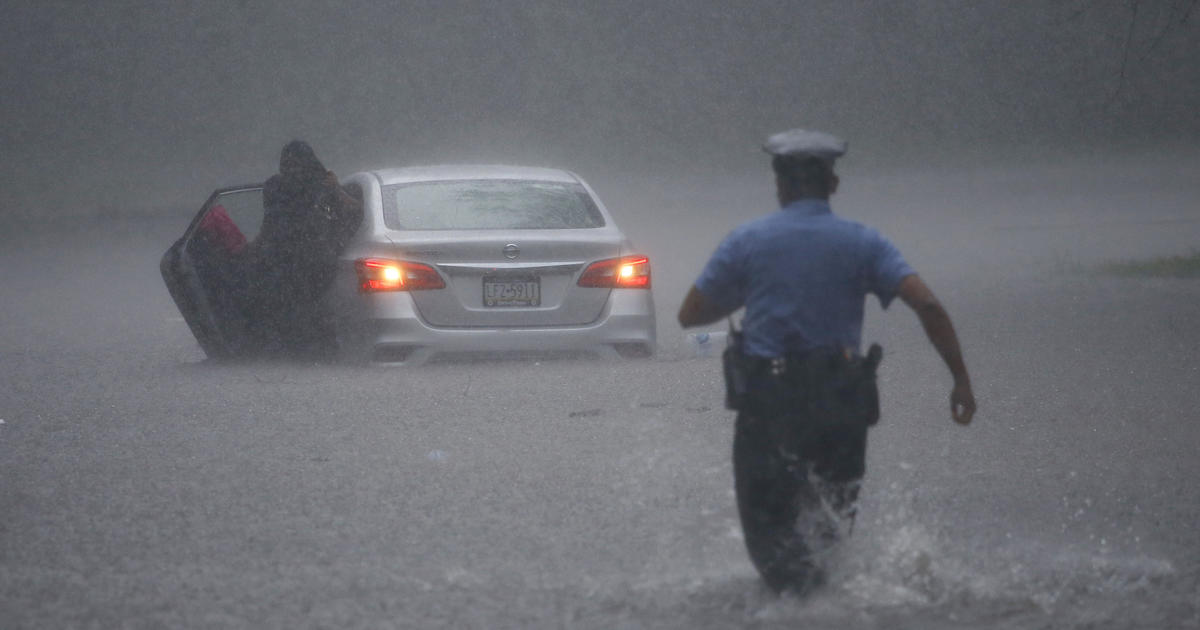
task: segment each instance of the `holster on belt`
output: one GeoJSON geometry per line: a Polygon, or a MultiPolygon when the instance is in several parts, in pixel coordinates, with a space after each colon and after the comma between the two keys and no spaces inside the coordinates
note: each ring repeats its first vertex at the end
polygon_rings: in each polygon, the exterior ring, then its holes
{"type": "Polygon", "coordinates": [[[802,413],[813,422],[872,426],[879,421],[880,411],[876,372],[882,357],[882,347],[873,343],[866,354],[862,356],[839,350],[820,350],[770,359],[745,355],[742,348],[742,332],[734,330],[731,323],[728,345],[723,354],[723,366],[726,384],[726,408],[747,411],[760,416],[802,413]]]}

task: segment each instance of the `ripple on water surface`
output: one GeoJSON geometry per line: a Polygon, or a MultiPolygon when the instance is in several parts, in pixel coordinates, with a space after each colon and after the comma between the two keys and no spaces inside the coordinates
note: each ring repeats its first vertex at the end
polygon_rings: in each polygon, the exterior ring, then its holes
{"type": "Polygon", "coordinates": [[[1196,577],[1178,569],[1168,560],[1115,548],[1089,553],[1047,541],[1011,539],[1004,545],[988,544],[967,532],[945,529],[916,515],[902,497],[889,497],[880,515],[870,523],[861,523],[836,560],[827,587],[805,598],[776,597],[766,591],[746,563],[733,572],[667,576],[626,584],[594,585],[577,599],[563,592],[558,595],[575,600],[565,618],[578,626],[683,627],[716,628],[729,626],[831,628],[1163,628],[1200,628],[1196,577]]]}

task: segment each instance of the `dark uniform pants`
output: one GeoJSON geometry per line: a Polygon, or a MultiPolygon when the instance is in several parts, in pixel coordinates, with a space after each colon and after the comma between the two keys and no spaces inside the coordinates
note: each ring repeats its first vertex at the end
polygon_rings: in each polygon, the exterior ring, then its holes
{"type": "Polygon", "coordinates": [[[806,394],[795,391],[801,384],[779,381],[751,396],[751,403],[737,415],[733,452],[736,493],[745,542],[751,559],[770,588],[778,592],[788,590],[803,592],[823,581],[823,561],[852,526],[858,492],[864,472],[868,424],[857,404],[840,404],[837,395],[827,388],[807,387],[806,394]]]}

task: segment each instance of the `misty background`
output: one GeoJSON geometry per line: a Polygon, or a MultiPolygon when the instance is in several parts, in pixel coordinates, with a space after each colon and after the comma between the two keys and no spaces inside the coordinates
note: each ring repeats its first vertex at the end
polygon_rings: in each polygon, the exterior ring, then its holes
{"type": "Polygon", "coordinates": [[[1200,628],[1199,474],[1200,286],[1196,279],[1096,274],[1104,263],[1196,253],[1200,243],[1200,0],[1068,0],[841,2],[316,2],[0,1],[0,568],[0,627],[430,627],[1200,628]],[[214,188],[265,180],[291,138],[308,139],[326,165],[343,176],[362,169],[443,162],[498,162],[571,168],[587,180],[653,267],[659,351],[645,361],[519,361],[434,364],[411,370],[286,362],[216,363],[206,360],[161,279],[158,261],[214,188]],[[827,590],[810,600],[767,595],[745,553],[731,480],[732,415],[724,407],[719,359],[693,354],[674,312],[716,243],[736,224],[775,209],[769,162],[759,146],[768,134],[802,125],[849,139],[834,211],[881,230],[935,290],[955,320],[981,409],[971,427],[952,426],[946,407],[950,376],[910,310],[868,302],[864,338],[887,348],[879,379],[884,419],[872,432],[858,524],[827,590]]]}
{"type": "Polygon", "coordinates": [[[759,144],[771,132],[798,126],[828,130],[850,139],[846,169],[886,170],[1015,162],[1052,164],[1064,157],[1191,153],[1200,139],[1200,46],[1193,0],[1027,0],[996,2],[745,2],[686,1],[565,3],[534,0],[503,2],[218,2],[5,2],[0,32],[0,116],[0,215],[10,219],[88,214],[140,214],[195,209],[216,186],[263,180],[275,170],[279,148],[291,138],[308,139],[328,166],[342,175],[361,169],[435,162],[498,162],[561,166],[584,174],[711,174],[759,172],[766,168],[759,144]]]}

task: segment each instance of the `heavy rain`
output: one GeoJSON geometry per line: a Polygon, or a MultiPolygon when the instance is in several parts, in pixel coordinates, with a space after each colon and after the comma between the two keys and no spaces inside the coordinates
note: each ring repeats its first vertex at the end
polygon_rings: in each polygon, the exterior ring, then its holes
{"type": "Polygon", "coordinates": [[[0,627],[661,628],[1200,628],[1200,423],[1200,38],[1196,0],[1074,0],[850,2],[381,2],[74,2],[6,1],[0,29],[0,262],[0,627]],[[159,261],[214,189],[269,178],[287,141],[305,139],[339,176],[383,167],[453,163],[553,166],[582,175],[652,266],[658,348],[646,359],[523,356],[385,366],[289,360],[207,360],[159,275],[159,261]],[[716,244],[738,224],[777,209],[765,136],[794,126],[824,130],[849,140],[833,212],[877,228],[895,243],[953,316],[980,406],[972,426],[955,426],[946,406],[952,380],[909,309],[869,299],[864,337],[886,348],[879,374],[883,420],[871,430],[858,518],[823,587],[803,597],[770,593],[747,557],[734,496],[730,451],[734,413],[725,409],[720,359],[678,326],[674,313],[716,244]]]}

